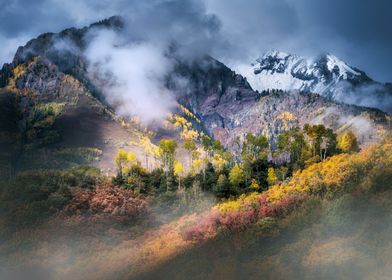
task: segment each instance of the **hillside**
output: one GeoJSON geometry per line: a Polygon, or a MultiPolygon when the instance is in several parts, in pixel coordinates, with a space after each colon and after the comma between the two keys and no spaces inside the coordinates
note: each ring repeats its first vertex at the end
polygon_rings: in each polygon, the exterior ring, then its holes
{"type": "Polygon", "coordinates": [[[391,144],[389,139],[358,153],[337,155],[294,174],[290,180],[272,186],[268,191],[261,193],[250,193],[217,205],[204,211],[180,217],[170,217],[169,221],[157,220],[156,211],[150,212],[148,204],[134,197],[131,192],[106,186],[98,186],[95,192],[74,197],[60,215],[55,215],[42,225],[31,229],[18,228],[18,234],[7,238],[7,242],[0,247],[3,257],[2,262],[8,266],[15,261],[33,276],[61,279],[73,278],[80,279],[155,279],[159,277],[163,279],[186,279],[246,278],[289,279],[294,275],[310,279],[316,276],[322,279],[339,278],[355,278],[362,274],[366,278],[387,279],[389,274],[390,227],[388,226],[392,209],[390,204],[391,144]],[[115,205],[127,200],[128,207],[125,212],[115,210],[115,205]],[[114,194],[109,203],[102,200],[108,192],[114,194]],[[24,254],[12,250],[17,247],[22,249],[24,254]],[[90,210],[84,210],[86,205],[90,205],[90,210]],[[140,215],[144,218],[135,220],[140,215]]]}

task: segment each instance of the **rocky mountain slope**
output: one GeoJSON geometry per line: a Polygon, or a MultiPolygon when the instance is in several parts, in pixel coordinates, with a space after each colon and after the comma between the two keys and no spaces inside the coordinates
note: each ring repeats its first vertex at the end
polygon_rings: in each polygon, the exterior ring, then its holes
{"type": "MultiPolygon", "coordinates": [[[[117,17],[111,18],[81,29],[70,28],[56,34],[52,33],[43,34],[18,49],[12,62],[4,65],[0,72],[1,115],[7,117],[3,119],[1,126],[2,158],[2,173],[7,174],[31,166],[39,168],[52,167],[85,163],[93,164],[107,171],[113,167],[113,159],[117,149],[124,148],[135,152],[142,162],[146,151],[137,143],[145,136],[159,142],[161,135],[180,138],[178,131],[149,130],[133,120],[126,120],[116,115],[115,108],[109,107],[100,91],[87,73],[88,62],[83,54],[89,39],[88,30],[105,28],[118,30],[122,28],[122,21],[117,17]]],[[[175,58],[174,71],[168,75],[166,84],[176,95],[177,102],[187,108],[201,120],[197,129],[206,131],[231,149],[235,149],[237,139],[241,139],[248,132],[266,135],[273,143],[280,132],[305,123],[322,123],[339,131],[349,128],[358,133],[361,145],[377,141],[390,130],[390,116],[378,110],[338,103],[320,95],[301,92],[291,92],[277,91],[260,93],[253,90],[247,79],[233,71],[212,57],[206,56],[189,62],[175,58]],[[179,78],[186,81],[185,88],[177,82],[179,78]]],[[[347,81],[366,83],[371,81],[364,73],[336,62],[331,78],[338,74],[347,81]],[[339,72],[339,67],[343,67],[346,72],[339,72]]],[[[284,74],[281,54],[276,54],[275,60],[266,66],[260,61],[260,73],[263,73],[262,67],[272,67],[274,72],[284,74]]],[[[305,75],[309,81],[300,90],[310,90],[312,85],[311,74],[301,68],[297,74],[305,75]]]]}
{"type": "Polygon", "coordinates": [[[389,129],[390,116],[376,109],[370,109],[336,102],[317,94],[298,91],[290,91],[274,90],[260,93],[253,91],[246,79],[234,72],[224,65],[207,56],[202,62],[194,63],[190,65],[180,65],[176,71],[189,80],[188,92],[179,96],[179,100],[194,112],[199,115],[210,134],[227,146],[233,148],[238,137],[242,139],[247,132],[257,134],[262,133],[274,144],[276,136],[286,130],[309,123],[322,123],[336,130],[341,131],[347,129],[351,129],[356,132],[362,144],[368,144],[379,140],[389,129]]]}
{"type": "Polygon", "coordinates": [[[311,58],[307,58],[283,52],[275,51],[269,51],[259,58],[252,64],[241,68],[241,73],[245,75],[254,89],[260,91],[275,89],[283,90],[287,91],[292,90],[298,90],[316,93],[333,100],[353,104],[371,107],[380,109],[390,113],[392,110],[392,92],[388,86],[373,80],[362,71],[349,65],[332,54],[326,54],[311,58]]]}

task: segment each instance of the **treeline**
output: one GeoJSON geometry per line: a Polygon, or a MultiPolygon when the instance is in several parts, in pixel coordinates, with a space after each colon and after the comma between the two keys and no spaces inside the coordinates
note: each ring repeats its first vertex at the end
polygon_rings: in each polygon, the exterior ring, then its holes
{"type": "Polygon", "coordinates": [[[278,136],[277,147],[273,152],[270,148],[270,144],[265,136],[248,133],[242,140],[238,138],[239,154],[234,155],[222,146],[220,142],[205,136],[198,144],[192,140],[186,140],[182,143],[183,147],[189,154],[190,161],[188,170],[186,170],[181,162],[176,159],[176,151],[179,147],[179,143],[172,139],[162,139],[157,148],[156,155],[160,163],[160,167],[149,171],[142,167],[135,154],[120,149],[116,156],[117,173],[113,180],[116,185],[120,185],[126,188],[130,188],[142,194],[151,195],[183,192],[188,190],[209,192],[218,198],[226,198],[252,192],[260,192],[277,183],[287,180],[295,171],[300,170],[314,163],[320,162],[333,155],[345,152],[353,152],[359,149],[355,135],[349,130],[338,137],[334,131],[322,125],[311,125],[307,124],[302,128],[295,128],[278,136]]]}

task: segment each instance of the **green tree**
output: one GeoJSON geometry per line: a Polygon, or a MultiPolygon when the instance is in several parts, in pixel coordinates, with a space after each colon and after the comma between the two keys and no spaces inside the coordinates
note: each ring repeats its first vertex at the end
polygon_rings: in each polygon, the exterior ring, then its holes
{"type": "Polygon", "coordinates": [[[336,135],[333,131],[333,130],[328,128],[328,129],[325,130],[323,135],[321,136],[320,149],[320,156],[321,160],[327,159],[325,158],[328,156],[330,156],[336,153],[336,148],[337,144],[336,135]]]}
{"type": "Polygon", "coordinates": [[[261,158],[266,158],[268,155],[268,151],[269,143],[267,139],[262,135],[256,136],[252,135],[254,134],[248,133],[245,138],[245,140],[242,147],[242,159],[245,160],[253,162],[258,160],[261,158]]]}
{"type": "Polygon", "coordinates": [[[261,166],[263,161],[267,160],[269,149],[269,143],[267,139],[263,135],[255,136],[249,132],[245,137],[245,139],[242,145],[241,157],[242,159],[242,167],[244,171],[246,184],[250,183],[251,178],[255,177],[256,175],[260,173],[261,166]]]}
{"type": "Polygon", "coordinates": [[[215,196],[219,198],[225,198],[229,197],[232,193],[232,192],[229,181],[225,175],[224,174],[220,174],[218,178],[217,182],[213,188],[215,196]]]}
{"type": "Polygon", "coordinates": [[[216,140],[212,142],[212,149],[217,152],[222,152],[224,151],[224,147],[223,146],[219,140],[216,140]]]}
{"type": "Polygon", "coordinates": [[[309,144],[310,144],[312,151],[312,156],[315,156],[320,154],[320,149],[321,139],[325,132],[325,126],[323,125],[313,125],[305,124],[304,126],[304,130],[307,136],[309,144]]]}
{"type": "Polygon", "coordinates": [[[312,156],[314,157],[318,156],[322,161],[329,155],[333,155],[336,151],[336,135],[332,129],[328,129],[323,125],[313,125],[305,124],[304,129],[312,151],[312,156]]]}
{"type": "Polygon", "coordinates": [[[245,181],[245,174],[243,170],[239,165],[235,165],[231,170],[229,174],[229,180],[232,185],[236,188],[239,188],[245,181]]]}
{"type": "Polygon", "coordinates": [[[204,191],[208,191],[212,190],[215,185],[217,181],[217,173],[216,173],[213,165],[211,162],[207,162],[206,165],[206,166],[202,171],[202,172],[197,175],[198,181],[200,182],[200,186],[204,191]]]}
{"type": "Polygon", "coordinates": [[[278,136],[277,149],[279,153],[289,153],[291,162],[297,163],[301,163],[303,161],[304,149],[306,149],[306,145],[305,138],[302,132],[299,128],[295,128],[289,131],[286,131],[278,136]]]}
{"type": "Polygon", "coordinates": [[[209,159],[210,158],[211,158],[213,150],[213,142],[211,138],[207,136],[204,136],[201,141],[203,149],[204,149],[209,159]]]}

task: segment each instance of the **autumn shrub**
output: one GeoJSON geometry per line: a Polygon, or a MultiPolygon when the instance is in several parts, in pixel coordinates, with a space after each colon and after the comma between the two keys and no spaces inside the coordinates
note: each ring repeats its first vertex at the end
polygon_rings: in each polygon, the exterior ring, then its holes
{"type": "Polygon", "coordinates": [[[131,221],[143,214],[148,213],[148,205],[145,199],[139,197],[131,190],[117,187],[107,182],[90,190],[84,190],[76,193],[68,205],[64,209],[64,213],[67,215],[83,215],[89,217],[93,217],[97,219],[109,219],[121,221],[131,221]]]}
{"type": "Polygon", "coordinates": [[[191,225],[186,227],[182,230],[181,235],[184,240],[202,241],[203,240],[210,236],[214,236],[216,232],[219,222],[220,214],[216,211],[212,211],[210,212],[206,212],[198,216],[196,221],[191,222],[191,225]]]}
{"type": "Polygon", "coordinates": [[[287,195],[282,198],[279,202],[275,203],[266,203],[260,207],[260,217],[265,217],[282,218],[286,216],[292,212],[296,207],[300,205],[304,198],[303,196],[295,195],[287,195]]]}
{"type": "Polygon", "coordinates": [[[294,195],[285,197],[278,203],[272,203],[268,202],[266,193],[261,194],[253,193],[249,195],[242,195],[239,199],[221,203],[214,207],[212,211],[201,216],[190,226],[184,231],[183,238],[186,240],[200,240],[204,239],[208,236],[213,236],[222,228],[234,233],[243,231],[247,229],[252,225],[256,224],[260,219],[267,218],[282,218],[289,214],[303,201],[303,197],[294,195]]]}

